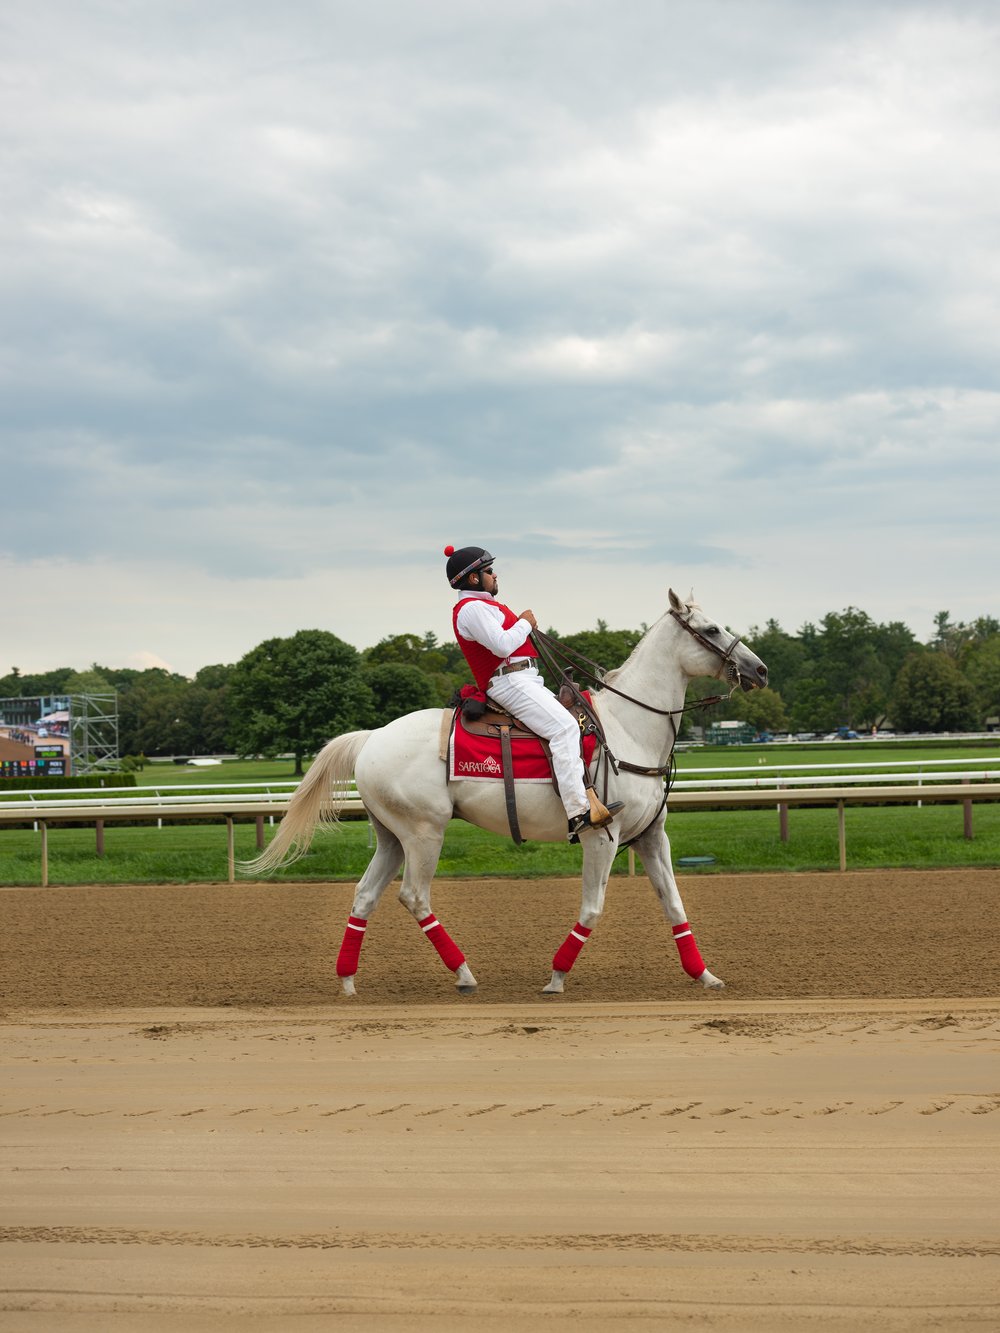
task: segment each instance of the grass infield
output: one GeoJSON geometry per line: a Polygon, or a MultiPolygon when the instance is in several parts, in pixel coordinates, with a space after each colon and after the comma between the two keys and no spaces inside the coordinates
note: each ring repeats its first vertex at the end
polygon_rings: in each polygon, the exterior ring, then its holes
{"type": "MultiPolygon", "coordinates": [[[[228,878],[225,825],[221,822],[199,825],[106,826],[104,857],[97,857],[93,828],[49,828],[49,875],[51,884],[218,882],[228,878]]],[[[836,809],[792,808],[789,813],[789,841],[780,842],[777,810],[677,811],[666,822],[675,861],[683,857],[714,857],[712,864],[681,870],[681,874],[837,870],[838,860],[836,809]]],[[[984,803],[973,806],[973,840],[964,838],[961,806],[848,807],[845,815],[848,869],[1000,866],[1000,804],[984,803]]],[[[437,875],[529,878],[580,874],[582,854],[579,848],[555,844],[527,843],[518,848],[510,841],[455,820],[447,832],[437,875]]],[[[355,881],[363,872],[374,846],[368,822],[357,819],[318,834],[308,854],[272,878],[276,881],[355,881]]],[[[26,829],[0,829],[0,884],[37,885],[41,881],[39,833],[26,829]]],[[[248,860],[257,848],[253,822],[236,824],[236,856],[248,860]]],[[[628,873],[628,853],[620,851],[612,873],[628,873]]]]}
{"type": "MultiPolygon", "coordinates": [[[[220,821],[211,824],[106,826],[104,857],[97,857],[94,828],[49,828],[49,877],[52,884],[219,882],[228,877],[225,825],[220,821]]],[[[788,843],[780,842],[777,810],[675,811],[667,820],[674,858],[713,857],[712,863],[681,869],[682,874],[836,870],[838,865],[836,809],[790,809],[788,843]]],[[[973,839],[964,838],[961,806],[848,807],[845,815],[848,869],[1000,866],[1000,804],[981,803],[973,806],[973,839]]],[[[792,765],[819,764],[829,772],[846,763],[874,773],[891,762],[955,758],[967,760],[970,768],[1000,765],[1000,739],[996,744],[858,743],[743,746],[682,751],[678,757],[678,776],[694,777],[702,769],[736,767],[762,772],[791,771],[792,765]]],[[[580,874],[582,852],[567,845],[528,843],[516,848],[512,842],[455,820],[449,827],[438,869],[439,876],[529,878],[580,874]]],[[[272,878],[278,881],[355,881],[363,872],[373,849],[371,828],[362,819],[319,834],[307,855],[272,878]]],[[[183,785],[194,790],[221,783],[286,781],[294,779],[289,761],[241,760],[198,769],[165,764],[148,765],[137,777],[140,787],[183,785]]],[[[38,885],[41,881],[39,832],[0,827],[0,885],[38,885]]],[[[236,856],[247,860],[256,853],[255,827],[251,821],[236,824],[236,856]]],[[[628,853],[621,851],[612,873],[628,874],[628,853]]],[[[943,778],[947,770],[927,768],[927,774],[943,778]]]]}

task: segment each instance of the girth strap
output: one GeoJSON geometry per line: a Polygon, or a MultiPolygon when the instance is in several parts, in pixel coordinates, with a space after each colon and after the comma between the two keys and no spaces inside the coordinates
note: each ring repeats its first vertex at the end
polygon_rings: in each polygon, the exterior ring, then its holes
{"type": "Polygon", "coordinates": [[[512,751],[510,735],[511,727],[502,723],[499,727],[501,742],[501,749],[504,789],[507,815],[512,839],[516,846],[524,842],[520,832],[517,814],[512,751]]]}

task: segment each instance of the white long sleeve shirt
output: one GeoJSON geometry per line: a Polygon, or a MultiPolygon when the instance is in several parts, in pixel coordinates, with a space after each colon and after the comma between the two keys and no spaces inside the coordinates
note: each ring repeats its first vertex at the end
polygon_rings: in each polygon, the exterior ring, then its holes
{"type": "Polygon", "coordinates": [[[456,628],[463,637],[484,645],[498,657],[504,660],[525,642],[531,632],[531,625],[527,620],[519,619],[508,629],[503,630],[503,614],[495,598],[490,593],[464,591],[460,597],[475,599],[467,601],[459,610],[456,620],[456,628]]]}

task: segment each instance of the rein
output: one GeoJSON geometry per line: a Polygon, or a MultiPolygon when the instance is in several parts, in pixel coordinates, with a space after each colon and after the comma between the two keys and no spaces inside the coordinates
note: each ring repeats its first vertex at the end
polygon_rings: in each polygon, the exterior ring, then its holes
{"type": "MultiPolygon", "coordinates": [[[[577,694],[578,690],[571,676],[574,670],[580,672],[589,682],[657,715],[670,717],[697,709],[707,708],[730,698],[739,684],[738,671],[729,693],[708,696],[676,709],[661,709],[625,693],[606,682],[606,669],[576,650],[567,648],[536,628],[531,636],[545,665],[577,694]],[[558,659],[567,665],[560,667],[558,659]]],[[[733,651],[742,640],[737,634],[724,651],[687,623],[678,613],[671,609],[669,614],[697,641],[720,657],[722,664],[731,664],[733,651]]]]}
{"type": "MultiPolygon", "coordinates": [[[[540,630],[534,629],[531,636],[544,664],[572,693],[575,703],[588,718],[611,765],[616,773],[621,769],[644,776],[668,778],[668,791],[676,765],[673,743],[667,765],[651,768],[637,765],[617,759],[610,750],[597,715],[584,698],[572,675],[575,670],[592,684],[659,716],[667,717],[670,721],[676,744],[677,732],[675,716],[697,709],[705,709],[731,697],[740,683],[739,671],[734,668],[735,678],[728,694],[708,696],[675,709],[662,709],[628,694],[607,683],[605,668],[574,649],[566,648],[540,630]]],[[[669,613],[696,640],[719,656],[723,665],[732,665],[732,655],[741,638],[736,635],[724,651],[691,626],[672,608],[669,613]]]]}

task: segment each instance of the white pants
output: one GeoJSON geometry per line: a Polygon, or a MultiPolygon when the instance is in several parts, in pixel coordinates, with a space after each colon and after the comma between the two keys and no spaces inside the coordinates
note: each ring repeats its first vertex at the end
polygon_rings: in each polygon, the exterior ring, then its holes
{"type": "Polygon", "coordinates": [[[570,819],[590,809],[585,791],[583,765],[580,750],[580,729],[575,716],[558,701],[545,685],[536,668],[527,668],[507,675],[492,677],[487,692],[522,722],[549,742],[554,773],[567,815],[570,819]]]}

